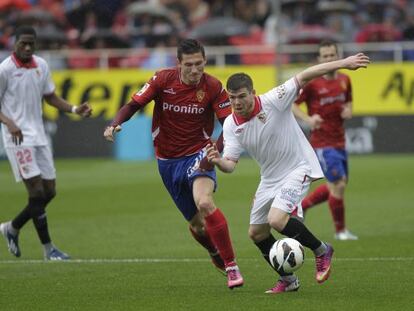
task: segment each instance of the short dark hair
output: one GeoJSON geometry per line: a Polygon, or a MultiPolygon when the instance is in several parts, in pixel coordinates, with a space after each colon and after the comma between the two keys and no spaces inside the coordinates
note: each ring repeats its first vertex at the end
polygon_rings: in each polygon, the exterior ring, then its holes
{"type": "Polygon", "coordinates": [[[337,43],[335,41],[331,40],[324,40],[320,42],[319,46],[318,51],[323,47],[334,46],[336,50],[337,53],[338,51],[337,43]]]}
{"type": "Polygon", "coordinates": [[[194,39],[185,39],[181,41],[180,42],[177,48],[177,57],[181,62],[182,58],[182,54],[193,54],[201,52],[202,55],[204,59],[205,57],[205,50],[203,46],[202,46],[200,42],[194,39]]]}
{"type": "Polygon", "coordinates": [[[245,73],[237,73],[232,75],[228,78],[226,86],[227,90],[232,91],[236,91],[245,88],[250,92],[254,91],[253,90],[253,82],[250,76],[245,73]]]}
{"type": "Polygon", "coordinates": [[[36,38],[37,35],[35,30],[32,26],[26,25],[22,25],[17,28],[15,32],[15,37],[16,41],[18,40],[21,35],[25,35],[25,34],[29,35],[33,35],[36,38]]]}

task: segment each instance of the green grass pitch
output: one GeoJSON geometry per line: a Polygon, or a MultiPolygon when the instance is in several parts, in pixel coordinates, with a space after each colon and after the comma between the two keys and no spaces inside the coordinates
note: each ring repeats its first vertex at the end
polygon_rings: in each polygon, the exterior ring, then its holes
{"type": "MultiPolygon", "coordinates": [[[[274,284],[277,276],[267,265],[247,236],[250,203],[259,179],[258,167],[249,159],[242,159],[235,173],[228,175],[218,173],[219,186],[215,201],[227,216],[239,264],[245,279],[245,287],[231,291],[227,289],[225,279],[211,265],[204,250],[190,238],[186,223],[172,202],[163,186],[154,162],[139,163],[131,162],[123,163],[107,160],[56,160],[58,197],[48,207],[50,230],[54,243],[75,258],[69,263],[43,263],[42,251],[31,223],[22,230],[20,237],[22,256],[19,260],[8,253],[4,240],[0,236],[0,310],[197,310],[377,310],[414,310],[414,155],[380,155],[375,156],[352,156],[350,160],[351,177],[346,198],[348,227],[361,237],[359,241],[338,242],[333,239],[333,226],[327,205],[323,204],[307,212],[306,224],[319,238],[333,243],[336,252],[330,279],[323,285],[317,284],[314,278],[314,261],[311,252],[306,251],[305,265],[298,271],[301,285],[299,292],[267,297],[263,292],[274,284]]],[[[7,161],[0,161],[0,221],[9,220],[27,203],[23,185],[14,183],[7,161]]]]}

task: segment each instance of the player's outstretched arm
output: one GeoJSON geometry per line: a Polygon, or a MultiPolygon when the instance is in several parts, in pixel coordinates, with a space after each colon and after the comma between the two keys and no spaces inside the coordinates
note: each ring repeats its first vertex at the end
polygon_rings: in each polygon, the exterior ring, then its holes
{"type": "Polygon", "coordinates": [[[208,161],[218,167],[222,172],[229,173],[233,172],[237,163],[231,160],[221,157],[221,156],[217,147],[215,143],[211,144],[206,145],[207,157],[208,161]]]}
{"type": "Polygon", "coordinates": [[[19,145],[23,142],[23,134],[20,128],[15,125],[14,121],[8,118],[2,113],[0,111],[0,123],[2,123],[7,127],[9,132],[12,136],[12,140],[14,144],[19,145]]]}
{"type": "Polygon", "coordinates": [[[336,70],[341,69],[356,70],[360,68],[366,68],[370,62],[369,57],[362,53],[357,54],[353,55],[346,58],[330,62],[320,64],[309,67],[295,76],[301,88],[305,84],[311,80],[315,78],[336,70]]]}
{"type": "Polygon", "coordinates": [[[130,102],[122,106],[122,107],[118,112],[111,124],[111,125],[105,128],[104,133],[103,135],[106,140],[111,141],[113,142],[115,138],[114,134],[122,130],[121,125],[123,123],[129,120],[141,107],[140,105],[135,102],[136,101],[131,100],[130,102]]]}
{"type": "Polygon", "coordinates": [[[70,113],[74,113],[83,117],[88,117],[92,114],[92,110],[90,106],[87,102],[85,102],[78,106],[72,105],[62,98],[58,96],[53,92],[53,93],[44,96],[44,100],[45,99],[47,103],[61,111],[67,112],[70,113]]]}

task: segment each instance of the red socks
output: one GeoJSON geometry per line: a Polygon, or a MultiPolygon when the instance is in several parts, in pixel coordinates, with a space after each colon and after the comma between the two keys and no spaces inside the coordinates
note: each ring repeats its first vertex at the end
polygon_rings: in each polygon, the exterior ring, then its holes
{"type": "Polygon", "coordinates": [[[329,190],[327,184],[323,184],[318,187],[302,201],[302,207],[304,211],[307,209],[325,201],[328,200],[329,194],[329,190]]]}
{"type": "Polygon", "coordinates": [[[216,209],[213,213],[205,217],[206,225],[206,230],[209,234],[214,244],[217,248],[226,266],[234,262],[234,253],[230,237],[229,232],[228,226],[225,217],[219,209],[216,209]]]}
{"type": "Polygon", "coordinates": [[[343,199],[336,198],[331,195],[330,195],[328,200],[328,204],[331,212],[335,227],[337,233],[338,232],[343,231],[345,228],[345,220],[344,203],[343,199]]]}
{"type": "Polygon", "coordinates": [[[208,252],[212,254],[216,252],[217,252],[217,250],[214,244],[211,239],[210,235],[209,235],[207,230],[205,230],[205,235],[200,235],[191,228],[191,226],[189,226],[189,229],[191,233],[195,240],[199,242],[208,252]]]}
{"type": "Polygon", "coordinates": [[[341,231],[345,229],[345,220],[344,203],[343,199],[336,198],[329,194],[329,190],[327,184],[323,184],[318,187],[309,195],[302,201],[302,207],[304,211],[309,208],[313,207],[313,206],[328,200],[328,204],[331,212],[335,227],[336,231],[337,232],[341,231]]]}

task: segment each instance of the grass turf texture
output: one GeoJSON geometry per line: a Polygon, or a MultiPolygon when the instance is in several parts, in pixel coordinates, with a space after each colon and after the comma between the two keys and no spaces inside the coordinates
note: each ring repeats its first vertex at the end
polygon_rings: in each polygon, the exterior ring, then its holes
{"type": "MultiPolygon", "coordinates": [[[[76,260],[66,263],[43,263],[41,250],[31,222],[23,229],[19,239],[23,257],[16,259],[8,253],[2,236],[0,242],[0,310],[13,310],[286,310],[394,310],[413,310],[414,270],[414,216],[413,201],[414,159],[413,155],[399,156],[355,156],[350,159],[351,179],[347,192],[346,202],[348,227],[359,236],[361,240],[340,242],[333,240],[333,226],[327,205],[323,204],[309,211],[306,220],[308,227],[320,238],[333,244],[336,251],[331,278],[322,286],[315,282],[313,254],[307,250],[304,266],[298,271],[301,283],[299,292],[267,297],[263,292],[275,283],[277,276],[267,265],[247,236],[250,203],[259,179],[258,167],[249,159],[242,159],[235,173],[228,175],[219,173],[219,186],[215,201],[227,216],[239,264],[245,277],[245,287],[231,291],[226,288],[225,278],[215,271],[203,249],[193,241],[188,232],[187,225],[172,203],[158,175],[155,162],[139,163],[122,163],[104,160],[57,160],[57,196],[48,208],[50,231],[56,245],[76,260]]],[[[0,161],[0,222],[10,219],[27,203],[23,185],[14,183],[8,163],[0,161]]]]}

